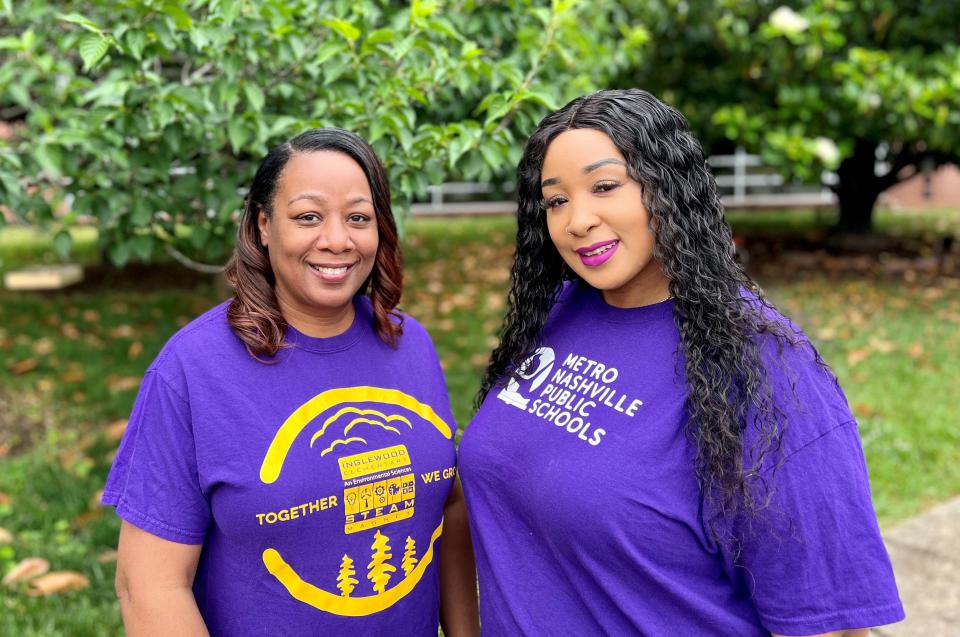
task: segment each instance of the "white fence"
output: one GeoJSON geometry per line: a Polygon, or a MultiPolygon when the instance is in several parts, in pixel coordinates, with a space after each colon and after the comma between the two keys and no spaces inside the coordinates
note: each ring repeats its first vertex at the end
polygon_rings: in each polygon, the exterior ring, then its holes
{"type": "MultiPolygon", "coordinates": [[[[713,155],[707,161],[713,169],[724,206],[729,209],[760,208],[786,208],[793,207],[808,208],[834,207],[837,202],[835,194],[825,186],[811,186],[788,184],[782,176],[763,164],[760,156],[747,153],[739,147],[733,155],[713,155]]],[[[475,182],[448,182],[428,187],[430,202],[412,204],[411,213],[416,216],[445,215],[484,215],[513,214],[517,208],[514,201],[465,200],[462,198],[478,195],[488,195],[495,190],[492,184],[475,182]]],[[[823,173],[822,178],[824,184],[835,183],[836,175],[832,173],[823,173]]]]}

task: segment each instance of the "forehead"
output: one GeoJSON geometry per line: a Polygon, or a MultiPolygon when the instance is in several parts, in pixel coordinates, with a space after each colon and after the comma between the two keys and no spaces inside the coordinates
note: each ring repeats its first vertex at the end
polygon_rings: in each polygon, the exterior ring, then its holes
{"type": "Polygon", "coordinates": [[[335,151],[298,152],[292,155],[282,170],[277,188],[277,197],[295,196],[304,192],[317,192],[329,197],[362,195],[371,198],[369,182],[361,166],[349,156],[335,151]]]}
{"type": "Polygon", "coordinates": [[[578,171],[594,162],[604,159],[613,159],[624,161],[622,154],[607,134],[601,131],[593,129],[572,129],[563,132],[553,139],[547,148],[542,169],[542,177],[548,178],[560,173],[572,170],[578,171]]]}

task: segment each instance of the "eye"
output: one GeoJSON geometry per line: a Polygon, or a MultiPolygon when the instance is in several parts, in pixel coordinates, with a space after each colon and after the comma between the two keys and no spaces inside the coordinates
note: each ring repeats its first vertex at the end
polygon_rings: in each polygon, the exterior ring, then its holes
{"type": "Polygon", "coordinates": [[[355,213],[348,216],[348,222],[356,225],[360,225],[368,223],[372,219],[368,215],[360,213],[355,213]]]}
{"type": "Polygon", "coordinates": [[[322,219],[318,213],[312,212],[307,212],[296,217],[297,221],[304,223],[310,224],[318,222],[322,219]]]}
{"type": "Polygon", "coordinates": [[[593,193],[604,193],[612,191],[618,188],[622,185],[620,182],[612,181],[601,181],[594,184],[593,189],[593,193]]]}
{"type": "Polygon", "coordinates": [[[566,196],[558,195],[554,195],[554,196],[544,199],[542,203],[542,207],[549,210],[561,206],[567,202],[566,196]]]}

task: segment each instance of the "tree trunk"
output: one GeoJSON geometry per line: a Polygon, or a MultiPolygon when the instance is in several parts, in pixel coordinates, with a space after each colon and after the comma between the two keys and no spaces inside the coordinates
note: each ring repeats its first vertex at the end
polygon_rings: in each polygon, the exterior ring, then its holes
{"type": "Polygon", "coordinates": [[[869,234],[873,228],[873,213],[875,204],[882,189],[881,179],[875,174],[875,167],[877,143],[866,140],[858,140],[853,155],[843,160],[837,172],[840,181],[835,189],[839,201],[840,213],[838,222],[833,231],[840,234],[869,234]]]}

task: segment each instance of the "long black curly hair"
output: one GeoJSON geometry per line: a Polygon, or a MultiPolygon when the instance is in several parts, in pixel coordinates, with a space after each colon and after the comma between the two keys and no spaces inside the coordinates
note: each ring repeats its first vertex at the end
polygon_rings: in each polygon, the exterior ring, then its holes
{"type": "Polygon", "coordinates": [[[548,146],[560,133],[572,129],[595,129],[606,133],[625,158],[629,176],[640,184],[655,236],[654,256],[667,276],[680,338],[677,374],[687,384],[688,435],[697,448],[696,471],[704,501],[725,517],[743,513],[755,514],[764,506],[770,492],[760,471],[777,463],[770,460],[781,441],[786,422],[782,410],[775,405],[761,353],[760,333],[772,334],[781,346],[798,341],[795,333],[775,317],[774,309],[737,261],[731,230],[725,219],[715,180],[708,168],[701,145],[690,132],[684,116],[642,89],[602,91],[576,99],[543,119],[526,144],[518,169],[518,231],[507,309],[498,346],[494,350],[477,396],[477,406],[512,374],[522,373],[521,364],[540,344],[541,331],[566,279],[577,277],[564,263],[549,237],[541,189],[541,169],[548,146]],[[750,419],[758,428],[757,441],[744,451],[744,432],[750,419]]]}

